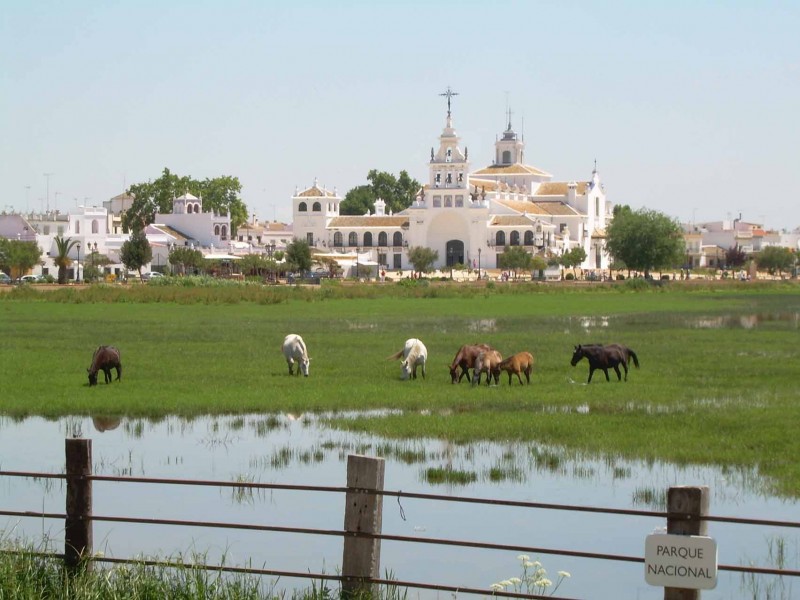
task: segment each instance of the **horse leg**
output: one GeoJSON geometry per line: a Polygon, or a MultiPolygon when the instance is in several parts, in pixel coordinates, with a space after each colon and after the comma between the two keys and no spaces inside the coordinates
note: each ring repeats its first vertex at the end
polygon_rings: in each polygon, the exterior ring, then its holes
{"type": "Polygon", "coordinates": [[[106,384],[111,383],[112,380],[111,367],[104,367],[103,369],[105,382],[106,384]]]}
{"type": "Polygon", "coordinates": [[[613,368],[615,371],[618,377],[618,381],[621,381],[622,379],[622,378],[619,367],[618,365],[614,365],[613,368]]]}
{"type": "Polygon", "coordinates": [[[294,374],[293,371],[293,361],[287,361],[288,368],[290,376],[294,374]]]}
{"type": "Polygon", "coordinates": [[[587,383],[591,383],[591,380],[595,369],[596,368],[590,365],[589,375],[588,378],[587,383]]]}
{"type": "Polygon", "coordinates": [[[526,376],[527,383],[530,384],[530,378],[531,370],[529,366],[528,368],[526,368],[524,372],[526,376]]]}
{"type": "Polygon", "coordinates": [[[121,364],[120,364],[115,367],[117,372],[117,381],[120,381],[121,379],[121,375],[122,369],[121,364]]]}
{"type": "Polygon", "coordinates": [[[606,367],[602,369],[604,371],[607,382],[610,382],[609,374],[608,372],[608,368],[606,367]]]}
{"type": "Polygon", "coordinates": [[[628,373],[628,367],[623,361],[622,365],[625,373],[625,378],[624,376],[625,381],[627,381],[628,373]]]}

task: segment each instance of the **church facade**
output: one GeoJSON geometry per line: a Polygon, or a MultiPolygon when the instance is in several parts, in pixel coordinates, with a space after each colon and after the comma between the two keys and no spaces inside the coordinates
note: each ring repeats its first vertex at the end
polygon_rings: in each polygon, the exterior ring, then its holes
{"type": "Polygon", "coordinates": [[[408,259],[408,248],[427,247],[439,253],[435,268],[446,268],[460,264],[476,268],[496,268],[506,247],[521,246],[530,253],[548,259],[578,246],[584,249],[587,257],[581,268],[602,270],[609,269],[609,256],[605,247],[605,228],[611,217],[612,205],[607,199],[596,166],[589,180],[555,181],[549,173],[525,163],[524,142],[513,129],[509,117],[508,126],[495,143],[495,156],[492,165],[472,171],[466,146],[462,151],[459,137],[454,129],[448,89],[448,108],[445,126],[438,140],[438,148],[431,148],[427,178],[411,206],[396,214],[387,214],[383,200],[376,201],[373,213],[361,216],[339,215],[342,197],[316,184],[293,195],[293,225],[296,238],[304,240],[320,253],[355,256],[364,264],[377,264],[386,269],[412,269],[408,259]]]}

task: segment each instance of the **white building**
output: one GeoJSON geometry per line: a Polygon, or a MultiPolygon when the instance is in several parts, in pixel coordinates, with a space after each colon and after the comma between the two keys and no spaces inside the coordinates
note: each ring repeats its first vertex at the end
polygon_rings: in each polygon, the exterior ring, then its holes
{"type": "Polygon", "coordinates": [[[374,213],[361,216],[344,216],[339,213],[341,196],[316,184],[292,197],[295,236],[326,252],[357,253],[360,261],[377,263],[391,269],[410,269],[407,256],[408,247],[426,247],[438,252],[437,268],[461,264],[492,269],[498,266],[498,258],[506,246],[523,246],[528,252],[546,257],[559,254],[576,246],[582,247],[588,256],[582,268],[607,269],[610,261],[605,248],[605,227],[611,216],[611,207],[596,169],[588,181],[554,181],[549,173],[524,163],[524,143],[510,124],[495,144],[494,163],[472,173],[466,147],[462,150],[453,123],[448,95],[448,110],[444,129],[439,138],[438,148],[432,148],[426,181],[412,205],[398,214],[386,214],[384,201],[376,201],[374,213]]]}

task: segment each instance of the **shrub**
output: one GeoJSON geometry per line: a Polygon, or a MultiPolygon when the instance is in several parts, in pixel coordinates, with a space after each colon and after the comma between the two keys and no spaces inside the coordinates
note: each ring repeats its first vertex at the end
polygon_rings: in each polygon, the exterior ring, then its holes
{"type": "Polygon", "coordinates": [[[567,273],[564,278],[566,280],[571,281],[575,279],[575,277],[573,273],[567,273]]]}

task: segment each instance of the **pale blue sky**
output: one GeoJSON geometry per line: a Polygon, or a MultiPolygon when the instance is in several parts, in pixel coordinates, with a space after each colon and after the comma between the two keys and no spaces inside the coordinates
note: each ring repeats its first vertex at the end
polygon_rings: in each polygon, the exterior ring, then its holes
{"type": "Polygon", "coordinates": [[[344,193],[363,182],[371,167],[425,180],[429,153],[444,125],[446,102],[437,95],[450,86],[461,95],[453,99],[453,120],[475,170],[491,163],[495,136],[504,129],[506,105],[511,104],[515,129],[525,132],[526,162],[552,173],[557,181],[589,179],[595,158],[609,198],[615,203],[655,209],[687,222],[738,216],[776,228],[800,227],[800,205],[794,180],[800,160],[800,1],[793,2],[589,2],[477,1],[415,2],[95,1],[0,0],[0,209],[40,209],[46,202],[48,172],[51,208],[101,203],[131,184],[157,178],[164,167],[197,178],[238,175],[245,203],[263,219],[291,220],[291,194],[315,181],[344,193]]]}

